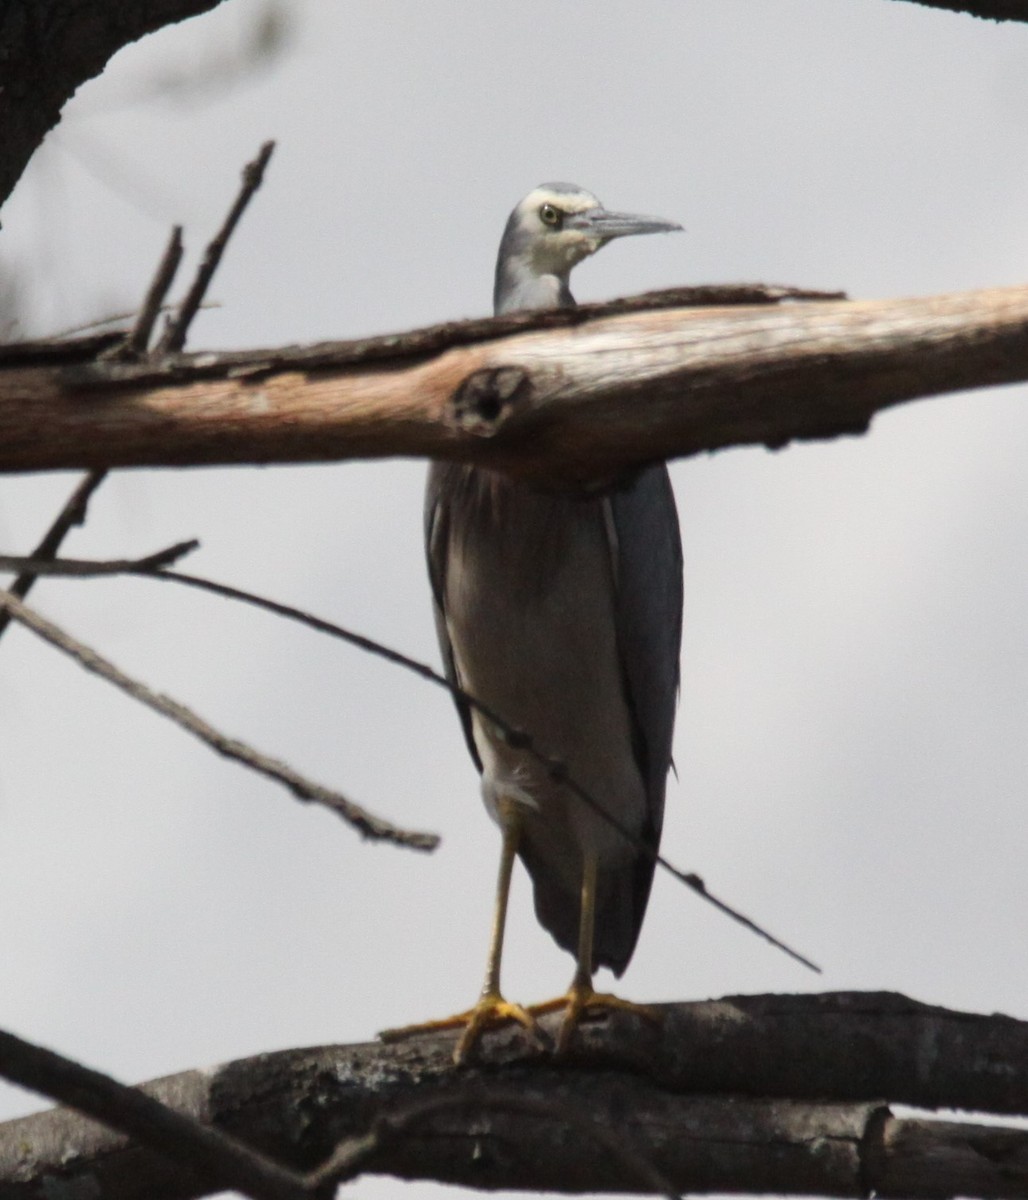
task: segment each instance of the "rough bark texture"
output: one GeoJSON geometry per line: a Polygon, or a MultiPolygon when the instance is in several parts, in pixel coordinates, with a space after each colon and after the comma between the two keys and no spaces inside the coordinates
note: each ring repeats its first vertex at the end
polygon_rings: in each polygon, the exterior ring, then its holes
{"type": "Polygon", "coordinates": [[[127,44],[162,27],[213,8],[220,0],[75,0],[5,0],[0,6],[0,152],[0,205],[7,198],[45,134],[58,123],[63,106],[81,84],[100,73],[113,54],[127,44]]]}
{"type": "Polygon", "coordinates": [[[105,361],[58,366],[36,365],[46,347],[0,350],[0,471],[81,467],[289,462],[403,455],[461,458],[553,485],[605,482],[640,463],[743,444],[783,445],[790,441],[864,432],[875,413],[903,401],[940,393],[1028,379],[1028,286],[913,299],[852,302],[831,300],[682,308],[682,291],[560,313],[458,323],[400,335],[304,348],[182,355],[136,365],[105,361]]]}
{"type": "MultiPolygon", "coordinates": [[[[284,1163],[309,1169],[326,1158],[341,1139],[365,1134],[381,1116],[432,1103],[396,1137],[384,1137],[365,1170],[472,1186],[580,1191],[650,1191],[630,1160],[594,1143],[561,1114],[598,1121],[681,1190],[775,1192],[848,1196],[869,1194],[916,1197],[1028,1195],[1028,1133],[1022,1130],[896,1119],[884,1101],[1010,1113],[1028,1113],[1028,1024],[1005,1017],[955,1013],[892,994],[843,993],[805,996],[753,996],[665,1006],[661,1026],[621,1012],[582,1027],[573,1054],[560,1062],[529,1048],[517,1029],[488,1034],[475,1067],[455,1069],[450,1060],[454,1036],[441,1034],[401,1042],[279,1052],[157,1081],[146,1089],[173,1106],[238,1137],[284,1163]],[[531,1100],[550,1107],[546,1117],[516,1106],[531,1100]]],[[[51,1198],[60,1182],[101,1200],[202,1196],[215,1188],[195,1175],[64,1108],[0,1125],[0,1199],[51,1198]]]]}

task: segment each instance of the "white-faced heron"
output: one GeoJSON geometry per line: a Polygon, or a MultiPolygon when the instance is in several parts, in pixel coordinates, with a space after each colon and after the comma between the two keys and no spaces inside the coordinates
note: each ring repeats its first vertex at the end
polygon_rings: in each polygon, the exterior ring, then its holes
{"type": "MultiPolygon", "coordinates": [[[[621,976],[633,953],[648,901],[661,829],[678,683],[682,604],[682,561],[676,509],[666,467],[649,466],[606,495],[587,497],[539,491],[488,469],[440,462],[430,468],[426,501],[426,542],[439,640],[448,677],[565,764],[570,776],[634,837],[627,840],[523,749],[515,748],[477,712],[458,702],[468,747],[479,772],[485,805],[502,830],[503,841],[488,969],[481,999],[471,1011],[430,1027],[465,1027],[455,1057],[463,1058],[486,1026],[508,1019],[534,1029],[535,1014],[564,1008],[557,1049],[566,1047],[583,1010],[626,1003],[592,991],[592,975],[602,965],[621,976]],[[509,884],[515,855],[522,859],[533,881],[536,915],[560,946],[577,956],[575,977],[565,997],[527,1011],[502,999],[500,965],[509,884]]],[[[495,313],[575,305],[567,282],[572,268],[616,237],[680,229],[668,221],[606,211],[592,193],[559,182],[537,187],[512,210],[499,248],[494,295],[495,313]]]]}

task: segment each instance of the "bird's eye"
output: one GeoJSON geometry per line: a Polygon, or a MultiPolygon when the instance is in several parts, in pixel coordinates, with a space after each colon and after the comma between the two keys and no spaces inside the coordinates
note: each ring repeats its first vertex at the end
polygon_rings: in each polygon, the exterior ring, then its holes
{"type": "Polygon", "coordinates": [[[560,224],[561,214],[559,210],[552,204],[546,203],[541,206],[539,210],[540,219],[547,225],[555,227],[560,224]]]}

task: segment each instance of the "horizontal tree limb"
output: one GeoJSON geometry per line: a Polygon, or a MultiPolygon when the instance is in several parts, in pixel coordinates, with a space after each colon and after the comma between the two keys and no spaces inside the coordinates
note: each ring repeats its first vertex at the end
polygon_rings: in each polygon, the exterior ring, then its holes
{"type": "Polygon", "coordinates": [[[173,356],[158,363],[15,366],[0,355],[0,471],[80,467],[290,462],[404,455],[459,458],[556,485],[602,482],[642,462],[747,444],[783,445],[790,441],[864,432],[875,413],[906,400],[957,390],[1028,379],[1028,286],[913,299],[869,301],[773,300],[811,294],[782,289],[691,289],[575,310],[452,324],[395,336],[304,348],[173,356]],[[718,307],[684,307],[712,294],[721,297],[718,307]],[[763,296],[764,303],[725,304],[732,296],[763,296]]]}
{"type": "MultiPolygon", "coordinates": [[[[841,994],[737,997],[664,1006],[661,1027],[620,1012],[581,1026],[573,1053],[559,1064],[531,1048],[516,1029],[487,1034],[476,1066],[455,1069],[450,1060],[454,1036],[439,1033],[386,1046],[374,1044],[269,1053],[207,1071],[191,1071],[146,1085],[144,1090],[295,1169],[312,1170],[340,1152],[357,1169],[473,1186],[578,1191],[648,1191],[629,1157],[608,1153],[560,1121],[531,1112],[531,1103],[567,1110],[620,1132],[627,1146],[682,1191],[739,1191],[922,1197],[1028,1195],[1028,1132],[1008,1128],[894,1118],[885,1102],[978,1109],[999,1113],[1028,1112],[1028,1024],[1005,1017],[952,1012],[892,994],[841,994]],[[525,1100],[523,1107],[502,1102],[504,1092],[525,1100]]],[[[108,1200],[184,1198],[206,1194],[196,1177],[64,1108],[0,1125],[0,1199],[50,1196],[57,1180],[108,1200]]],[[[553,1034],[557,1018],[544,1018],[544,1028],[553,1034]]]]}

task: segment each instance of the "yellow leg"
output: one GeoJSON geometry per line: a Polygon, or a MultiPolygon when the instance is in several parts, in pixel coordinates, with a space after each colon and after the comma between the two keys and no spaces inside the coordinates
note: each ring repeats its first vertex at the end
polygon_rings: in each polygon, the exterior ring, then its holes
{"type": "Polygon", "coordinates": [[[487,1028],[509,1021],[515,1021],[527,1029],[536,1045],[542,1045],[536,1020],[525,1008],[504,999],[500,990],[500,973],[510,884],[520,833],[520,815],[514,803],[503,802],[501,808],[503,838],[486,975],[480,998],[474,1007],[451,1017],[402,1028],[383,1031],[380,1035],[383,1041],[395,1041],[414,1034],[451,1029],[463,1029],[462,1034],[454,1050],[454,1061],[459,1064],[465,1061],[487,1028]]]}
{"type": "Polygon", "coordinates": [[[660,1019],[656,1011],[646,1006],[633,1003],[608,993],[596,993],[592,986],[596,896],[597,862],[596,855],[586,853],[583,865],[580,916],[576,971],[567,993],[553,1000],[530,1006],[529,1010],[534,1017],[562,1009],[564,1013],[556,1040],[556,1054],[564,1054],[569,1047],[575,1031],[584,1013],[590,1009],[602,1008],[629,1011],[655,1021],[660,1019]]]}

